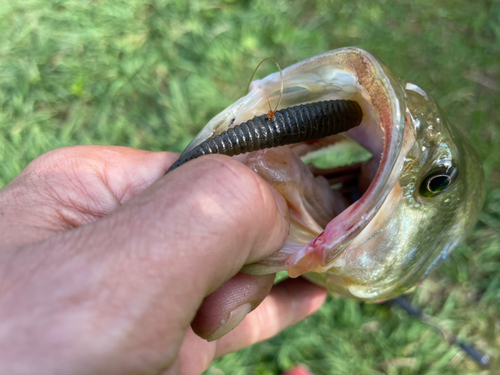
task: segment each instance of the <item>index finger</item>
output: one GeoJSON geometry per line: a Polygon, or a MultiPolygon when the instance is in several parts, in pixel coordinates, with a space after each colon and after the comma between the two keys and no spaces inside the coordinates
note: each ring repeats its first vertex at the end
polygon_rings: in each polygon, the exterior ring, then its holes
{"type": "Polygon", "coordinates": [[[167,152],[152,152],[117,146],[102,146],[89,145],[66,147],[50,151],[33,160],[14,180],[0,191],[0,204],[2,211],[0,218],[0,242],[3,246],[24,244],[42,240],[62,231],[72,229],[94,221],[111,213],[124,203],[141,192],[164,175],[169,166],[178,158],[178,154],[167,152]]]}

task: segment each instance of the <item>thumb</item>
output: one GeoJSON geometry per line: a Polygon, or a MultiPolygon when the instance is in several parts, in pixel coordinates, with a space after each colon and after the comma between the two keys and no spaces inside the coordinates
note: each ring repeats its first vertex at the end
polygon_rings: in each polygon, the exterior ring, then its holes
{"type": "MultiPolygon", "coordinates": [[[[94,229],[103,241],[109,241],[111,229],[121,241],[120,253],[126,248],[131,255],[155,261],[154,266],[162,273],[168,268],[170,278],[178,277],[189,281],[189,290],[202,298],[212,292],[241,269],[244,264],[251,263],[270,255],[282,247],[288,234],[287,207],[283,196],[274,193],[267,183],[247,167],[225,156],[211,156],[186,164],[183,168],[172,172],[123,206],[94,229]]],[[[113,244],[116,249],[116,239],[112,239],[113,244]]]]}

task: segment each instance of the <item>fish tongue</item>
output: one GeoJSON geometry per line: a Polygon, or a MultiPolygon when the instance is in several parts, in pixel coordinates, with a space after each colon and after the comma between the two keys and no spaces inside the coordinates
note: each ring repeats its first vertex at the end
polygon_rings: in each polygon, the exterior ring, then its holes
{"type": "Polygon", "coordinates": [[[320,234],[331,220],[348,207],[348,203],[341,193],[332,190],[327,180],[322,176],[315,177],[310,170],[289,147],[278,147],[248,154],[244,162],[281,193],[289,204],[291,225],[289,238],[299,243],[306,244],[320,234]]]}

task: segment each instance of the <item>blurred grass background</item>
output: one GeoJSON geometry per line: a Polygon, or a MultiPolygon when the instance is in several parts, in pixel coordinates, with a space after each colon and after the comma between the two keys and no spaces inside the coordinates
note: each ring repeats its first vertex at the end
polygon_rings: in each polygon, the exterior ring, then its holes
{"type": "MultiPolygon", "coordinates": [[[[34,158],[51,149],[73,144],[114,144],[152,150],[181,151],[209,119],[244,94],[249,76],[263,58],[273,56],[284,67],[308,57],[335,48],[354,45],[370,50],[381,58],[395,74],[417,83],[431,92],[443,108],[450,121],[466,133],[483,159],[487,182],[487,199],[479,223],[469,238],[410,298],[428,313],[437,317],[446,328],[491,355],[494,365],[488,370],[482,370],[438,334],[400,311],[381,305],[363,305],[351,300],[331,299],[317,314],[273,339],[216,361],[206,374],[279,374],[297,362],[305,363],[317,374],[500,374],[500,340],[500,125],[500,1],[457,1],[438,2],[429,0],[367,1],[270,1],[98,0],[2,0],[0,4],[0,186],[7,184],[34,158]]],[[[258,74],[262,76],[275,70],[272,64],[264,64],[258,74]]]]}

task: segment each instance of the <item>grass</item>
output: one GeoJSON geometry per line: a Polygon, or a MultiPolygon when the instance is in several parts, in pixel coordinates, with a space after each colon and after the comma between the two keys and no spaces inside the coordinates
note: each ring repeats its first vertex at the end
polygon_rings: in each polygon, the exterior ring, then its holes
{"type": "MultiPolygon", "coordinates": [[[[115,144],[153,150],[181,150],[210,118],[244,94],[249,76],[260,60],[271,55],[285,66],[321,52],[348,45],[360,46],[377,54],[395,73],[428,89],[437,99],[451,122],[467,134],[482,158],[487,180],[486,203],[478,224],[468,239],[410,298],[427,312],[437,317],[446,328],[490,354],[495,362],[500,356],[500,162],[500,65],[500,1],[459,1],[437,2],[428,0],[368,1],[275,1],[93,0],[5,0],[0,3],[0,186],[7,184],[34,158],[53,148],[77,144],[115,144]]],[[[354,301],[331,298],[317,314],[273,339],[216,361],[206,374],[278,374],[298,362],[307,363],[316,374],[495,374],[498,362],[489,370],[483,370],[434,332],[396,309],[389,309],[383,305],[362,305],[354,301]]],[[[258,74],[262,76],[274,70],[272,64],[264,64],[258,74]]]]}
{"type": "Polygon", "coordinates": [[[368,151],[353,141],[348,141],[340,142],[335,144],[318,150],[312,151],[301,157],[301,159],[306,165],[311,163],[318,168],[332,168],[349,165],[356,163],[361,163],[369,160],[372,156],[368,151]]]}

